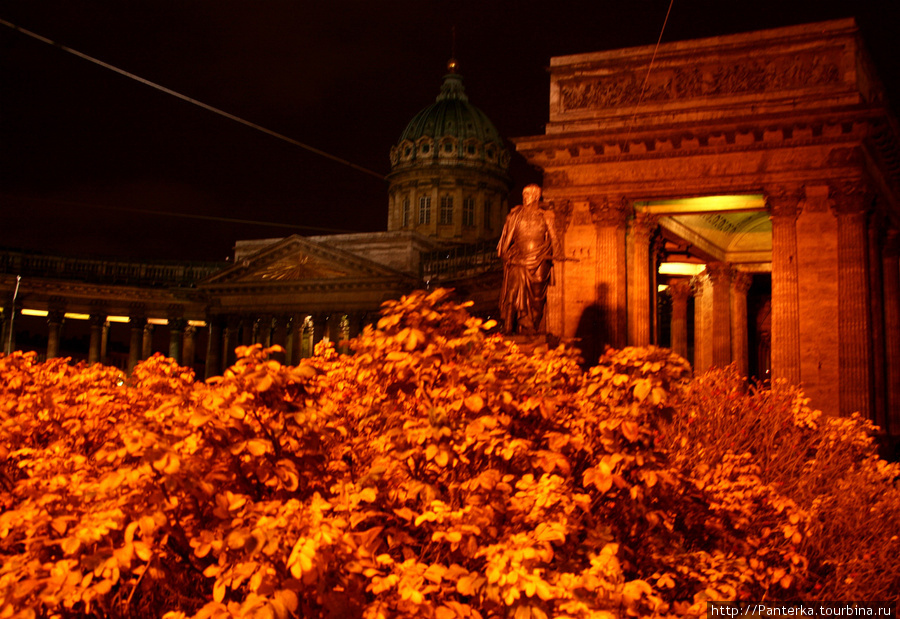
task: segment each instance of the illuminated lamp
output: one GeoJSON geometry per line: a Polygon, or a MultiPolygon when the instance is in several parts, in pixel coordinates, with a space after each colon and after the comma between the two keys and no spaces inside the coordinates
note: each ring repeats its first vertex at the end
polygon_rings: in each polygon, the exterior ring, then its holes
{"type": "Polygon", "coordinates": [[[697,276],[705,270],[706,266],[705,264],[690,263],[682,262],[666,262],[659,265],[659,273],[664,275],[697,276]]]}
{"type": "Polygon", "coordinates": [[[45,310],[24,309],[24,307],[21,311],[21,315],[25,316],[46,317],[48,316],[49,312],[45,310]]]}

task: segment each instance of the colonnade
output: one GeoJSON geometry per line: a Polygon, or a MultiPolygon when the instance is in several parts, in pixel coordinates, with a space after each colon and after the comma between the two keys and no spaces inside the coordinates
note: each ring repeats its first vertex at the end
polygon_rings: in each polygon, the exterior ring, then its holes
{"type": "Polygon", "coordinates": [[[297,364],[301,359],[312,355],[316,344],[326,339],[333,342],[339,352],[350,352],[346,342],[360,333],[364,325],[370,323],[376,314],[372,312],[315,312],[310,314],[300,313],[249,315],[245,314],[221,315],[212,316],[208,320],[209,337],[206,358],[206,377],[219,374],[235,361],[235,349],[239,346],[259,344],[265,347],[277,345],[283,348],[285,352],[274,355],[277,360],[293,365],[297,364]]]}

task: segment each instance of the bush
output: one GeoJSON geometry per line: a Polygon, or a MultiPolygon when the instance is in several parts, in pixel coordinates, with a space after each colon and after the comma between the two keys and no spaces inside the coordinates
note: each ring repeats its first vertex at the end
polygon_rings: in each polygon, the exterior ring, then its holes
{"type": "MultiPolygon", "coordinates": [[[[54,361],[38,365],[30,355],[0,356],[0,459],[3,463],[0,524],[0,616],[333,617],[591,617],[700,615],[708,600],[793,598],[843,575],[811,541],[815,535],[831,535],[816,516],[841,506],[826,502],[806,505],[804,496],[779,488],[757,452],[722,451],[689,420],[744,410],[738,405],[720,410],[704,391],[715,377],[689,383],[687,363],[663,349],[629,349],[609,353],[589,372],[581,371],[575,352],[562,348],[529,357],[440,291],[387,302],[381,320],[352,343],[356,354],[341,357],[325,345],[299,366],[287,367],[267,358],[274,349],[245,348],[224,376],[197,384],[190,372],[159,356],[143,362],[128,380],[113,369],[54,361]]],[[[887,469],[878,477],[866,477],[873,491],[887,486],[887,469]]],[[[896,499],[880,506],[879,517],[896,518],[896,499]]],[[[860,442],[855,453],[864,459],[868,447],[860,442]]]]}

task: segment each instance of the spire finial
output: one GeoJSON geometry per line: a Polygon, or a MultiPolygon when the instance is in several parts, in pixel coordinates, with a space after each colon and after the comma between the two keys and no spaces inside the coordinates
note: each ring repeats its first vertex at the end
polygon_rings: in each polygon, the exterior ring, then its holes
{"type": "Polygon", "coordinates": [[[448,72],[452,74],[458,74],[458,63],[456,59],[456,29],[455,25],[451,27],[451,57],[447,65],[448,72]]]}

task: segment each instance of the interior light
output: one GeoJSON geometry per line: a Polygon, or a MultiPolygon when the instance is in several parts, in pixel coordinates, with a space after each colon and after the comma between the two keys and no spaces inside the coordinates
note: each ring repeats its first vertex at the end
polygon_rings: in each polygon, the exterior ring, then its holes
{"type": "Polygon", "coordinates": [[[126,323],[130,322],[130,318],[127,316],[112,315],[106,317],[106,321],[109,322],[122,323],[126,323]]]}
{"type": "Polygon", "coordinates": [[[87,320],[91,318],[89,314],[78,313],[66,312],[63,317],[67,319],[78,320],[87,320]]]}
{"type": "Polygon", "coordinates": [[[662,292],[668,289],[669,287],[669,285],[665,284],[659,284],[657,287],[657,292],[662,292]]]}
{"type": "Polygon", "coordinates": [[[207,325],[208,324],[204,321],[200,320],[190,320],[187,322],[188,326],[195,327],[206,327],[207,325]]]}
{"type": "Polygon", "coordinates": [[[168,324],[168,320],[163,318],[148,318],[147,323],[153,325],[166,325],[168,324]]]}

